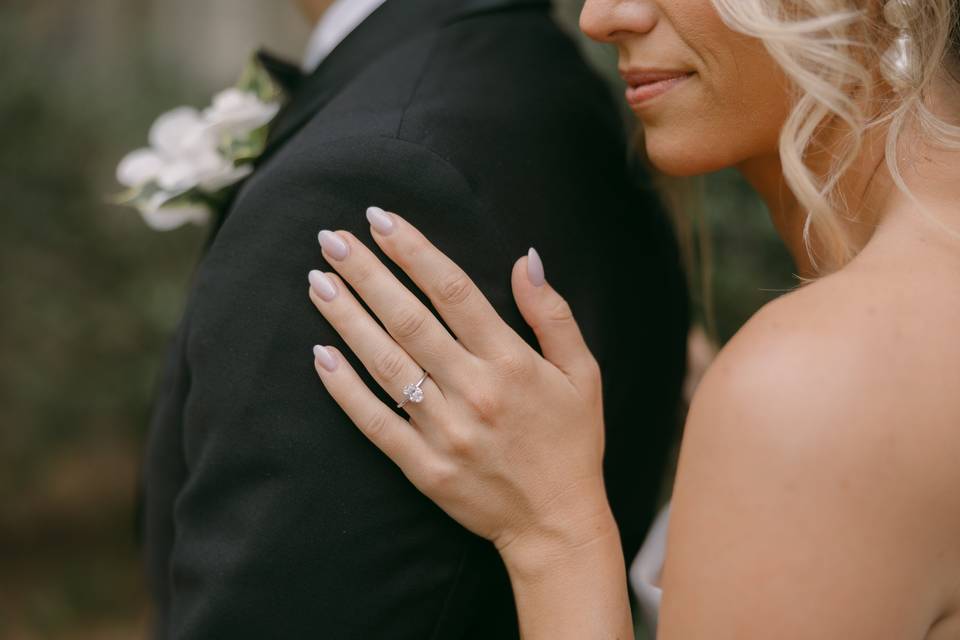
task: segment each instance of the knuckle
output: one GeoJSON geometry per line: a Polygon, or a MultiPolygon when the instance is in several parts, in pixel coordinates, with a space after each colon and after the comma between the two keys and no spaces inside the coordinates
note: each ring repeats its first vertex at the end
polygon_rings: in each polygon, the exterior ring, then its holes
{"type": "Polygon", "coordinates": [[[400,340],[406,340],[416,337],[423,329],[426,323],[427,317],[426,313],[423,311],[404,308],[396,312],[390,325],[393,334],[400,340]]]}
{"type": "Polygon", "coordinates": [[[462,427],[448,430],[447,435],[448,448],[455,457],[464,458],[469,458],[473,456],[477,448],[477,443],[474,435],[471,430],[462,427]]]}
{"type": "Polygon", "coordinates": [[[593,355],[587,355],[584,360],[584,369],[586,377],[594,384],[598,387],[602,384],[602,372],[599,363],[593,355]]]}
{"type": "Polygon", "coordinates": [[[489,418],[497,415],[500,411],[503,405],[503,400],[501,395],[493,388],[484,388],[478,387],[467,393],[465,397],[465,401],[470,410],[475,414],[481,417],[489,418]]]}
{"type": "Polygon", "coordinates": [[[472,282],[466,274],[460,271],[455,271],[446,275],[439,280],[436,285],[435,290],[436,297],[438,301],[446,305],[450,306],[462,304],[470,298],[474,290],[474,286],[472,282]]]}
{"type": "Polygon", "coordinates": [[[374,271],[373,267],[365,261],[358,261],[351,269],[348,279],[355,285],[359,285],[368,281],[373,277],[374,271]]]}
{"type": "Polygon", "coordinates": [[[423,471],[423,477],[425,484],[434,490],[443,490],[454,484],[456,480],[456,469],[452,464],[445,462],[434,462],[424,466],[423,471]]]}
{"type": "Polygon", "coordinates": [[[424,243],[418,238],[405,236],[402,243],[396,244],[397,256],[397,263],[404,266],[410,265],[414,263],[422,252],[424,248],[424,243]]]}
{"type": "Polygon", "coordinates": [[[563,323],[572,321],[574,319],[572,310],[568,302],[563,298],[558,297],[550,306],[547,313],[547,318],[550,322],[557,323],[563,323]]]}
{"type": "Polygon", "coordinates": [[[375,355],[372,362],[375,374],[382,379],[387,380],[393,380],[398,378],[405,368],[406,362],[402,354],[396,349],[385,349],[375,355]]]}
{"type": "Polygon", "coordinates": [[[586,384],[591,399],[598,399],[602,398],[603,392],[602,373],[599,364],[595,358],[591,356],[586,358],[582,365],[582,378],[586,384]]]}
{"type": "Polygon", "coordinates": [[[529,374],[531,366],[531,361],[529,354],[512,351],[498,356],[492,360],[500,377],[511,379],[525,377],[529,374]]]}
{"type": "Polygon", "coordinates": [[[362,427],[363,431],[371,438],[375,438],[384,432],[388,424],[388,417],[383,411],[377,411],[368,417],[362,427]]]}

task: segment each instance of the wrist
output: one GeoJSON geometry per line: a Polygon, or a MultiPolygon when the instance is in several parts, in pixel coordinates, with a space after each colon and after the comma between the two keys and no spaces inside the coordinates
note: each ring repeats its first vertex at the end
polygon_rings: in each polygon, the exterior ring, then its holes
{"type": "Polygon", "coordinates": [[[555,530],[551,528],[526,531],[500,550],[507,568],[517,606],[522,637],[532,640],[578,640],[584,638],[633,638],[633,625],[627,587],[625,563],[618,530],[608,507],[604,504],[604,510],[595,512],[591,518],[578,520],[578,526],[555,530]]]}
{"type": "Polygon", "coordinates": [[[537,581],[561,567],[577,564],[583,559],[615,553],[623,559],[619,531],[604,494],[603,496],[574,501],[565,508],[554,511],[551,516],[497,543],[497,548],[513,580],[528,580],[537,581]]]}

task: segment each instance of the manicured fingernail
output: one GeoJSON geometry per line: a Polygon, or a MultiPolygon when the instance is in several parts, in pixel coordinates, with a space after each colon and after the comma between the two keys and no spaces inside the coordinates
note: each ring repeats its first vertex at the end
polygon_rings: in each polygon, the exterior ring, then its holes
{"type": "Polygon", "coordinates": [[[391,216],[381,208],[373,206],[367,209],[366,214],[368,221],[375,230],[382,235],[388,235],[393,232],[395,228],[395,224],[391,216]]]}
{"type": "Polygon", "coordinates": [[[349,254],[349,248],[346,242],[336,234],[328,230],[323,230],[318,234],[318,239],[323,251],[331,257],[337,260],[344,260],[349,254]]]}
{"type": "Polygon", "coordinates": [[[309,272],[308,277],[312,290],[323,300],[329,302],[336,298],[338,292],[335,284],[327,275],[317,270],[313,270],[309,272]]]}
{"type": "Polygon", "coordinates": [[[534,248],[530,248],[528,255],[527,271],[530,282],[536,287],[541,287],[546,283],[543,263],[538,253],[534,248]]]}
{"type": "Polygon", "coordinates": [[[332,373],[337,369],[338,363],[337,359],[329,349],[322,346],[318,345],[313,348],[314,359],[327,371],[332,373]]]}

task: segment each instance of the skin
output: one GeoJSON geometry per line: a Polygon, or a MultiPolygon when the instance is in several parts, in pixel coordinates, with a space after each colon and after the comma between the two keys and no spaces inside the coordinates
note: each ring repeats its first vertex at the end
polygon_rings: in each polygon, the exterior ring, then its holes
{"type": "Polygon", "coordinates": [[[316,23],[330,7],[335,0],[297,0],[296,2],[303,15],[312,23],[316,23]]]}
{"type": "MultiPolygon", "coordinates": [[[[697,390],[686,427],[673,504],[659,636],[666,639],[812,638],[945,640],[960,635],[960,431],[960,340],[960,240],[930,220],[960,229],[960,158],[906,131],[903,177],[924,208],[895,188],[883,162],[883,131],[876,131],[841,188],[869,241],[856,259],[844,268],[766,306],[725,347],[697,390]]],[[[496,543],[511,574],[524,638],[630,638],[632,631],[617,532],[607,506],[600,467],[603,447],[599,373],[562,298],[545,282],[534,256],[517,262],[512,283],[519,308],[539,338],[543,357],[528,347],[500,320],[466,275],[397,215],[371,214],[373,239],[428,296],[458,341],[349,233],[327,234],[323,254],[339,275],[327,275],[336,295],[324,297],[312,286],[310,297],[382,386],[399,401],[399,388],[429,370],[424,403],[407,405],[408,423],[366,390],[339,352],[321,348],[316,360],[321,381],[362,431],[403,469],[412,482],[462,524],[496,543]],[[349,292],[348,283],[384,325],[382,330],[349,292]]],[[[664,172],[685,175],[736,166],[764,198],[801,274],[812,274],[800,236],[803,214],[787,188],[778,163],[777,136],[789,109],[786,82],[760,43],[726,29],[708,0],[589,0],[580,25],[592,37],[618,47],[622,69],[638,66],[695,72],[688,80],[635,110],[644,125],[649,157],[664,172]]],[[[946,81],[931,92],[934,110],[957,113],[956,89],[946,81]]]]}

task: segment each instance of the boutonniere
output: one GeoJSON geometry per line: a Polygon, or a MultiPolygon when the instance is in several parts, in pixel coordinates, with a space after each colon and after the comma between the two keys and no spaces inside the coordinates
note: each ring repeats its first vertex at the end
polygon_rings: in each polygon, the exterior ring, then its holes
{"type": "Polygon", "coordinates": [[[151,127],[148,138],[150,146],[131,152],[117,165],[117,180],[128,189],[115,198],[115,202],[137,208],[147,225],[156,230],[171,230],[189,222],[204,224],[212,214],[226,205],[236,188],[253,170],[253,162],[264,152],[269,125],[280,109],[283,93],[255,58],[248,65],[236,86],[225,90],[216,95],[211,105],[201,111],[191,107],[179,107],[160,116],[151,127]]]}

